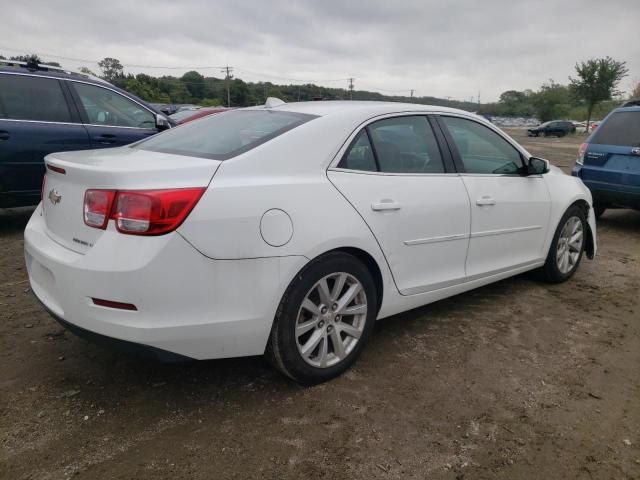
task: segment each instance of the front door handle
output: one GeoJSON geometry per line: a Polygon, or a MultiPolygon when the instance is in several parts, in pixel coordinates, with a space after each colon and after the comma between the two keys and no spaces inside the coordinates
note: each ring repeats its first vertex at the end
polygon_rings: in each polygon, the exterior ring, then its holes
{"type": "Polygon", "coordinates": [[[402,206],[398,203],[388,199],[384,199],[378,202],[372,203],[371,208],[375,211],[392,211],[399,210],[402,206]]]}
{"type": "Polygon", "coordinates": [[[0,141],[8,140],[10,137],[9,133],[6,131],[0,131],[0,141]]]}
{"type": "Polygon", "coordinates": [[[491,206],[496,204],[496,200],[489,196],[484,196],[476,200],[476,205],[481,206],[491,206]]]}

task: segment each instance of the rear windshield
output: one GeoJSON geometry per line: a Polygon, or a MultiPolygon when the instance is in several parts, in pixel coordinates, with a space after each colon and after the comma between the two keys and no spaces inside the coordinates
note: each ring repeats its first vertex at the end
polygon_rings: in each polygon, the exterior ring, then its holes
{"type": "Polygon", "coordinates": [[[135,144],[131,147],[158,152],[222,160],[228,159],[250,150],[316,117],[312,115],[281,111],[261,110],[239,110],[212,115],[195,122],[187,124],[135,144]]]}
{"type": "Polygon", "coordinates": [[[614,113],[604,122],[598,126],[590,143],[599,144],[621,146],[640,146],[640,111],[622,111],[614,113]]]}

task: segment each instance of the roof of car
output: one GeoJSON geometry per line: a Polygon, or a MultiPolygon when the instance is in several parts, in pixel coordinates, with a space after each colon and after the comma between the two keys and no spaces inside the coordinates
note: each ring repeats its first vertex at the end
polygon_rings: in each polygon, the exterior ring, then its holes
{"type": "Polygon", "coordinates": [[[110,85],[109,83],[95,76],[73,71],[61,69],[58,67],[53,67],[50,69],[30,69],[23,66],[18,66],[4,65],[0,64],[0,73],[8,73],[34,76],[51,77],[63,79],[72,79],[84,81],[97,84],[110,85]]]}
{"type": "MultiPolygon", "coordinates": [[[[361,113],[370,116],[381,115],[389,113],[412,112],[430,112],[461,113],[467,115],[478,116],[467,111],[447,107],[418,104],[389,102],[369,101],[339,101],[332,100],[328,101],[317,101],[290,103],[286,103],[270,108],[273,110],[285,111],[315,115],[320,116],[361,113]]],[[[265,109],[264,106],[249,107],[250,110],[258,110],[265,109]]]]}

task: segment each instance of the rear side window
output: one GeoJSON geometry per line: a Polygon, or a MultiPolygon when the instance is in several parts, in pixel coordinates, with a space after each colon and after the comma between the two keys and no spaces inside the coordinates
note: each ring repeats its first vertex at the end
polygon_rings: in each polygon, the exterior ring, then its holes
{"type": "Polygon", "coordinates": [[[365,129],[363,129],[358,134],[352,143],[349,149],[340,162],[339,167],[353,170],[368,171],[377,171],[376,162],[369,138],[365,129]]]}
{"type": "Polygon", "coordinates": [[[599,144],[621,146],[640,146],[640,111],[621,111],[611,114],[605,122],[598,126],[590,143],[599,144]]]}
{"type": "Polygon", "coordinates": [[[0,118],[20,120],[59,122],[71,122],[71,115],[59,81],[54,79],[19,75],[5,75],[0,75],[0,118]]]}
{"type": "Polygon", "coordinates": [[[391,118],[375,122],[368,127],[379,164],[381,172],[394,173],[444,173],[444,166],[435,136],[425,116],[408,116],[391,118]]]}
{"type": "Polygon", "coordinates": [[[443,162],[436,138],[426,117],[422,116],[408,116],[404,117],[395,117],[374,122],[361,131],[354,140],[338,166],[354,170],[373,171],[379,171],[385,173],[410,173],[414,174],[441,173],[445,171],[443,162]]]}
{"type": "Polygon", "coordinates": [[[197,121],[167,131],[136,144],[132,148],[219,160],[225,160],[250,150],[294,128],[311,120],[317,116],[292,112],[263,110],[238,110],[209,116],[197,121]]]}

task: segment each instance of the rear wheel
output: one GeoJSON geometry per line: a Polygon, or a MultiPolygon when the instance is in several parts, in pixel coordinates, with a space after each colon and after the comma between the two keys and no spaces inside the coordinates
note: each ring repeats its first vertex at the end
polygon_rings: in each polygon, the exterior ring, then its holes
{"type": "Polygon", "coordinates": [[[377,312],[376,289],[370,272],[360,261],[351,255],[341,252],[335,252],[323,256],[313,261],[296,277],[287,290],[278,309],[267,348],[267,357],[276,368],[297,382],[309,385],[324,382],[341,374],[353,364],[363,349],[371,333],[377,312]]]}
{"type": "Polygon", "coordinates": [[[587,231],[586,216],[584,210],[578,206],[574,205],[567,210],[560,221],[556,231],[544,266],[542,270],[546,280],[552,283],[559,283],[568,280],[576,271],[581,261],[585,246],[585,235],[587,231]]]}

